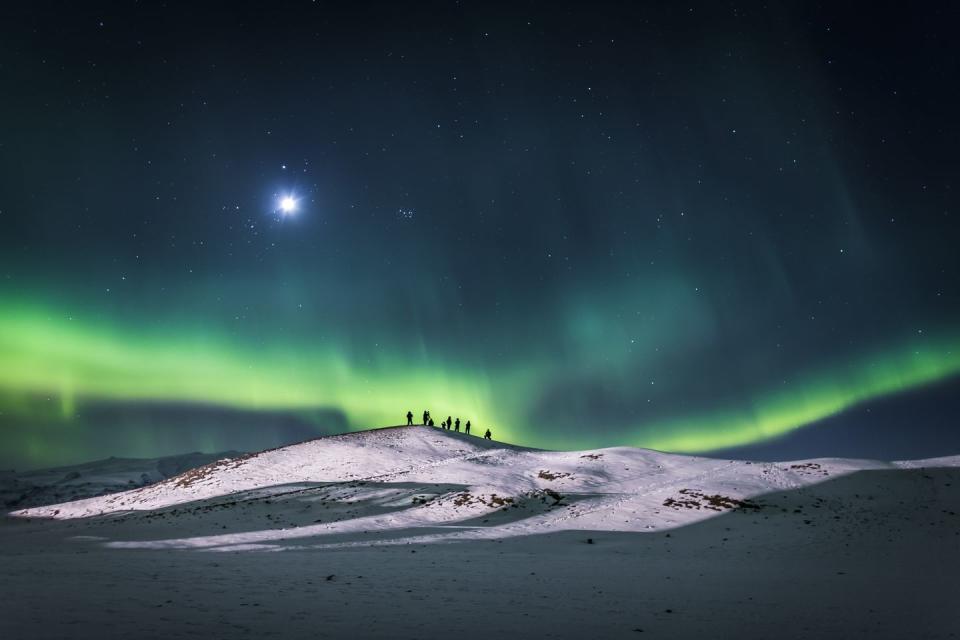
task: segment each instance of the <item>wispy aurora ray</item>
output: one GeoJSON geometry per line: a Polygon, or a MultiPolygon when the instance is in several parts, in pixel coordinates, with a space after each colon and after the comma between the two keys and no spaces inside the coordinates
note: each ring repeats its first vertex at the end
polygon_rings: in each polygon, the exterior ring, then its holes
{"type": "Polygon", "coordinates": [[[0,403],[7,412],[17,412],[18,396],[41,395],[57,397],[62,419],[68,420],[83,400],[194,402],[248,410],[305,410],[328,407],[344,410],[353,429],[397,423],[405,409],[431,408],[438,418],[453,412],[480,425],[493,425],[498,438],[536,446],[589,447],[628,444],[676,452],[701,452],[764,441],[825,418],[872,398],[907,390],[960,373],[960,336],[939,334],[800,375],[790,384],[756,390],[748,406],[719,404],[715,410],[638,425],[617,434],[586,433],[575,441],[551,437],[549,426],[528,424],[529,399],[535,397],[550,374],[546,363],[486,372],[458,363],[417,360],[387,351],[375,361],[356,362],[338,348],[283,344],[255,348],[216,331],[130,329],[69,317],[38,306],[4,303],[0,317],[0,403]]]}

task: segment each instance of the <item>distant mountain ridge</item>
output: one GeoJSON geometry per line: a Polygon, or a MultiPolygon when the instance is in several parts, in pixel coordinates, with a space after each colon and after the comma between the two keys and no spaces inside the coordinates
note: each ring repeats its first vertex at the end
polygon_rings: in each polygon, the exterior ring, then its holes
{"type": "Polygon", "coordinates": [[[219,460],[242,456],[241,452],[229,451],[212,454],[197,452],[147,459],[113,457],[80,464],[21,472],[0,470],[0,506],[9,509],[20,509],[95,497],[147,486],[178,475],[197,467],[219,460]]]}

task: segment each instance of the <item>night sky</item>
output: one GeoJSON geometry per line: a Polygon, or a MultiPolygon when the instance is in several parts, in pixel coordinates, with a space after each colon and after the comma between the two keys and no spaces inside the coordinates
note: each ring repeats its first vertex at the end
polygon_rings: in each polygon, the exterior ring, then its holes
{"type": "Polygon", "coordinates": [[[3,3],[0,22],[0,465],[26,468],[116,455],[151,456],[197,450],[260,449],[331,432],[400,423],[407,410],[469,419],[499,439],[550,449],[632,445],[684,452],[737,451],[779,443],[774,455],[942,455],[960,452],[960,298],[958,199],[960,83],[957,7],[823,3],[730,4],[394,2],[3,3]]]}

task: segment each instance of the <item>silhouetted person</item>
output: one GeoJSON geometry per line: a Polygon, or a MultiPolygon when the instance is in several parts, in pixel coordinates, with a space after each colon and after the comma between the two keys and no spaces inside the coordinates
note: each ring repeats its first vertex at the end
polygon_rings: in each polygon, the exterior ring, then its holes
{"type": "Polygon", "coordinates": [[[450,430],[453,424],[451,416],[448,416],[446,424],[447,424],[447,430],[450,430]]]}
{"type": "Polygon", "coordinates": [[[412,427],[413,423],[413,416],[412,411],[408,411],[407,416],[407,425],[412,427]]]}
{"type": "Polygon", "coordinates": [[[429,421],[429,411],[424,410],[423,415],[423,425],[427,425],[429,421]]]}
{"type": "Polygon", "coordinates": [[[469,435],[470,433],[471,426],[471,422],[468,420],[465,425],[465,433],[469,435]]]}
{"type": "Polygon", "coordinates": [[[458,417],[455,422],[455,431],[458,432],[460,431],[460,420],[458,417]]]}
{"type": "Polygon", "coordinates": [[[434,420],[431,418],[429,418],[429,425],[430,427],[434,427],[435,425],[434,420]]]}
{"type": "Polygon", "coordinates": [[[484,439],[492,440],[492,435],[490,429],[487,429],[484,436],[484,439]]]}

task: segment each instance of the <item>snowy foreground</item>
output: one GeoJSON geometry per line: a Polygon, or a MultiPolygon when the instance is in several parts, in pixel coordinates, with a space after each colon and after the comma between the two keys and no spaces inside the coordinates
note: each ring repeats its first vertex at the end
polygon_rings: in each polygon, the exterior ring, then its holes
{"type": "Polygon", "coordinates": [[[152,485],[120,493],[12,512],[0,525],[0,638],[220,637],[485,638],[491,637],[834,638],[944,638],[960,636],[960,582],[960,456],[912,462],[825,459],[780,463],[756,463],[674,455],[632,448],[553,452],[525,449],[426,427],[400,427],[335,436],[210,464],[152,485]]]}

